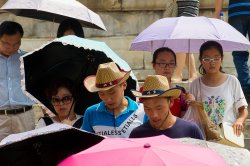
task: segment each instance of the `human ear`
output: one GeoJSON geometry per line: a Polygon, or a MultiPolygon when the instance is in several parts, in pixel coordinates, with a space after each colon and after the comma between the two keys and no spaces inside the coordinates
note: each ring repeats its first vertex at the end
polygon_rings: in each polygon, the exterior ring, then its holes
{"type": "Polygon", "coordinates": [[[174,99],[171,97],[169,100],[169,104],[170,108],[172,108],[174,103],[174,99]]]}
{"type": "Polygon", "coordinates": [[[127,86],[127,82],[126,81],[122,83],[123,89],[126,90],[127,86]]]}

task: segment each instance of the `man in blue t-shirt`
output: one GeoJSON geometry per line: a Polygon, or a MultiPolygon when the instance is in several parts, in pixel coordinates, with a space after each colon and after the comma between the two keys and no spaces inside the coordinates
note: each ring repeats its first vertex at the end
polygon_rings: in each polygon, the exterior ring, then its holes
{"type": "Polygon", "coordinates": [[[143,86],[144,87],[142,92],[136,91],[132,91],[133,95],[137,97],[142,98],[145,113],[149,118],[148,122],[134,129],[131,133],[129,137],[132,138],[137,138],[155,136],[163,134],[167,136],[172,138],[176,138],[189,137],[199,139],[204,139],[202,135],[201,131],[197,125],[179,118],[171,114],[170,109],[173,103],[173,98],[179,97],[181,90],[177,88],[170,88],[168,82],[167,78],[164,76],[156,75],[152,75],[147,77],[143,86]]]}
{"type": "MultiPolygon", "coordinates": [[[[229,0],[228,13],[228,23],[231,25],[241,33],[245,36],[250,36],[250,0],[229,0]]],[[[240,81],[242,88],[246,98],[250,101],[250,79],[248,63],[249,56],[249,52],[246,50],[244,51],[233,51],[232,56],[233,54],[233,61],[235,65],[239,81],[240,81]]],[[[215,3],[215,16],[220,19],[220,14],[223,4],[223,0],[216,0],[215,3]]]]}
{"type": "Polygon", "coordinates": [[[143,109],[143,105],[134,101],[128,97],[124,97],[124,91],[127,86],[126,80],[129,78],[130,72],[120,71],[114,62],[99,64],[99,66],[96,75],[89,76],[84,80],[84,84],[87,90],[91,92],[97,92],[102,102],[89,107],[85,112],[82,127],[81,129],[94,133],[105,136],[112,137],[129,137],[130,133],[135,127],[139,126],[143,123],[145,114],[143,109]]]}

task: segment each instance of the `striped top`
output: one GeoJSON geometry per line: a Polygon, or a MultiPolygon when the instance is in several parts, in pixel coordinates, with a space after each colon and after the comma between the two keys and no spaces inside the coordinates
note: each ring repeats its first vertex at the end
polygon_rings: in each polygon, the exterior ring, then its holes
{"type": "Polygon", "coordinates": [[[228,15],[230,17],[240,15],[250,15],[250,0],[229,0],[228,15]]]}
{"type": "Polygon", "coordinates": [[[194,17],[198,15],[199,11],[199,0],[177,0],[178,12],[178,16],[189,16],[194,17]]]}

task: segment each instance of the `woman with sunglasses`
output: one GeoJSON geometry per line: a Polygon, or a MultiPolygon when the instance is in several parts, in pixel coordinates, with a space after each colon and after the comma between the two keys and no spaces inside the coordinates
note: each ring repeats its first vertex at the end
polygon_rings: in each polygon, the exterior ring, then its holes
{"type": "Polygon", "coordinates": [[[80,128],[82,124],[82,117],[74,112],[75,102],[75,94],[74,85],[70,80],[63,78],[61,78],[53,81],[52,82],[46,90],[46,93],[45,91],[47,97],[51,103],[54,109],[54,110],[51,111],[54,112],[56,116],[52,117],[46,116],[43,117],[39,120],[36,128],[44,127],[53,123],[62,123],[70,125],[75,127],[80,128]]]}
{"type": "Polygon", "coordinates": [[[243,124],[248,116],[247,103],[240,84],[238,80],[235,76],[224,73],[222,69],[223,55],[223,51],[222,47],[218,42],[212,41],[204,42],[200,48],[199,60],[201,64],[199,68],[199,71],[202,76],[193,81],[190,85],[190,92],[193,94],[197,101],[202,101],[204,108],[212,122],[218,127],[219,127],[221,123],[225,123],[232,126],[235,134],[239,136],[243,130],[243,124]]]}

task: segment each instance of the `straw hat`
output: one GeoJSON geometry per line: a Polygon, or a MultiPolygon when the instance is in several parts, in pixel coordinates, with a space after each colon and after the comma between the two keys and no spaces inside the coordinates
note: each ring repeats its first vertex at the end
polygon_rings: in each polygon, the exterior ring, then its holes
{"type": "Polygon", "coordinates": [[[84,85],[89,92],[95,92],[108,90],[121,83],[125,81],[129,78],[130,72],[119,70],[115,62],[110,62],[108,63],[100,64],[97,71],[96,75],[92,75],[85,78],[84,83],[84,85]]]}
{"type": "Polygon", "coordinates": [[[143,91],[141,92],[135,90],[131,90],[131,91],[135,97],[144,98],[161,97],[172,97],[176,98],[180,96],[181,92],[182,91],[178,88],[170,88],[169,85],[167,78],[165,76],[157,75],[150,75],[148,76],[147,76],[145,81],[143,85],[143,91]]]}

